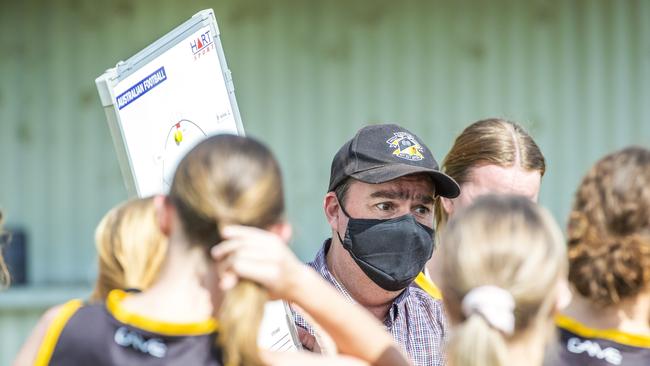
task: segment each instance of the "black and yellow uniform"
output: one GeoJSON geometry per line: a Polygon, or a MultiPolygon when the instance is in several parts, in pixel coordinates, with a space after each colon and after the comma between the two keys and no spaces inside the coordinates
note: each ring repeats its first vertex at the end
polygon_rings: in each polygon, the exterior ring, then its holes
{"type": "Polygon", "coordinates": [[[120,290],[114,290],[108,296],[105,304],[84,305],[80,300],[74,300],[63,305],[47,332],[36,359],[35,365],[92,365],[96,366],[111,365],[199,365],[222,366],[221,352],[215,347],[216,323],[213,319],[198,323],[169,323],[159,322],[127,311],[120,305],[128,294],[120,290]]]}
{"type": "Polygon", "coordinates": [[[603,330],[590,328],[567,316],[559,315],[556,319],[556,324],[559,330],[558,338],[546,354],[545,366],[567,366],[571,365],[598,366],[607,366],[614,365],[633,366],[650,365],[650,337],[646,336],[630,334],[616,330],[603,330]]]}

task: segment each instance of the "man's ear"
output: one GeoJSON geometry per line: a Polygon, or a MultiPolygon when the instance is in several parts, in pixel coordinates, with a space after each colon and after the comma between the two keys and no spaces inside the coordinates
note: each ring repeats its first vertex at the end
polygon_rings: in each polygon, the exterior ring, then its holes
{"type": "Polygon", "coordinates": [[[440,200],[442,205],[443,210],[446,212],[448,217],[452,216],[454,211],[454,204],[452,199],[444,197],[439,197],[440,200]]]}
{"type": "Polygon", "coordinates": [[[339,202],[336,196],[335,192],[328,192],[325,196],[323,206],[326,217],[328,222],[333,230],[337,230],[338,225],[339,211],[339,202]]]}
{"type": "Polygon", "coordinates": [[[161,195],[157,195],[153,198],[153,202],[155,210],[159,228],[165,236],[169,236],[171,232],[172,219],[174,208],[170,203],[167,196],[161,195]]]}
{"type": "Polygon", "coordinates": [[[285,243],[289,243],[290,239],[291,239],[293,230],[291,224],[290,225],[287,221],[283,221],[278,223],[277,223],[268,228],[269,231],[279,236],[285,243]]]}

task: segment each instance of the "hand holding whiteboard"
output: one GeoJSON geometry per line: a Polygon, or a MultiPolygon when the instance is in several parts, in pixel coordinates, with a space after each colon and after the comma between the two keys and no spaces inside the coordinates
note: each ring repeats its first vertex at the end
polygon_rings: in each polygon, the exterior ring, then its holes
{"type": "MultiPolygon", "coordinates": [[[[208,136],[221,133],[244,134],[235,96],[231,75],[226,63],[214,14],[211,9],[201,11],[190,19],[126,61],[120,62],[95,80],[105,112],[127,189],[131,196],[144,197],[167,192],[177,165],[184,155],[201,140],[208,136]]],[[[300,346],[291,312],[286,303],[279,300],[267,303],[258,341],[261,347],[277,351],[298,350],[300,346]]]]}

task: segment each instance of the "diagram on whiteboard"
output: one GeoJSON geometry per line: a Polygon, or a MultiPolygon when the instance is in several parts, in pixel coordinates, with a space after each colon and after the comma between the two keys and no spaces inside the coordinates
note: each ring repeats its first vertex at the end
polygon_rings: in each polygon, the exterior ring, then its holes
{"type": "Polygon", "coordinates": [[[162,168],[163,185],[165,190],[170,189],[173,179],[174,173],[178,164],[186,153],[208,135],[197,124],[187,119],[182,119],[171,126],[168,131],[167,136],[164,142],[164,149],[160,157],[162,168]]]}

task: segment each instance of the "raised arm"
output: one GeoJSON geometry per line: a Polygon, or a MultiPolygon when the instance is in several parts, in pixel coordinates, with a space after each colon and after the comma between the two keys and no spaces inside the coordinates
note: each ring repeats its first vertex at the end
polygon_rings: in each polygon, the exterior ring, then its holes
{"type": "MultiPolygon", "coordinates": [[[[238,226],[232,226],[224,229],[222,234],[227,240],[213,248],[212,254],[218,265],[224,287],[229,287],[235,282],[228,273],[257,282],[268,289],[272,297],[283,299],[297,304],[313,317],[332,338],[342,354],[352,356],[371,365],[386,366],[397,366],[410,364],[381,323],[363,308],[344,299],[336,290],[309,267],[301,263],[282,240],[271,232],[254,228],[238,226]]],[[[308,359],[317,360],[318,355],[308,359]]]]}

